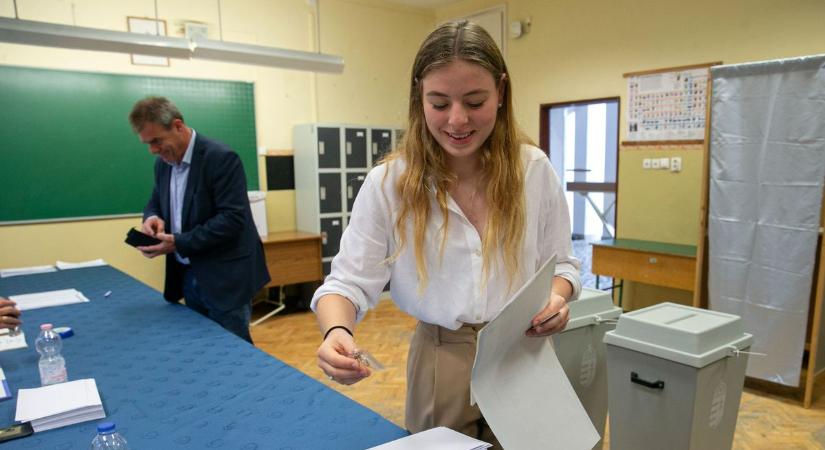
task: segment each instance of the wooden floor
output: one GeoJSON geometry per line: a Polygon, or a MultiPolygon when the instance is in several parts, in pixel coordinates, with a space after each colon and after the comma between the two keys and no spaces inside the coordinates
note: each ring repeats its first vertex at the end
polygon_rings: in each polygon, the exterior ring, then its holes
{"type": "MultiPolygon", "coordinates": [[[[356,332],[358,346],[369,351],[388,368],[353,386],[341,386],[328,380],[317,366],[315,354],[321,338],[313,314],[305,312],[276,316],[252,329],[252,337],[259,348],[358,402],[370,408],[402,427],[404,423],[405,373],[408,344],[416,321],[400,311],[389,301],[382,301],[376,309],[368,313],[356,332]]],[[[769,394],[764,390],[744,389],[733,446],[735,450],[825,450],[825,383],[819,383],[812,409],[802,409],[800,400],[792,396],[769,394]]],[[[266,306],[256,307],[254,318],[266,312],[266,306]]],[[[609,449],[609,430],[605,446],[609,449]]]]}

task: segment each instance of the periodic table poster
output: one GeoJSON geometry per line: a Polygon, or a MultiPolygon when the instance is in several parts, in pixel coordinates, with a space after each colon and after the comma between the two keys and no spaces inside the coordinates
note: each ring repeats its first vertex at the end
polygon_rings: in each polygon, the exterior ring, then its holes
{"type": "Polygon", "coordinates": [[[709,72],[707,67],[682,70],[666,71],[627,76],[628,85],[627,114],[625,139],[629,141],[644,142],[644,141],[703,140],[705,135],[707,91],[709,72]]]}

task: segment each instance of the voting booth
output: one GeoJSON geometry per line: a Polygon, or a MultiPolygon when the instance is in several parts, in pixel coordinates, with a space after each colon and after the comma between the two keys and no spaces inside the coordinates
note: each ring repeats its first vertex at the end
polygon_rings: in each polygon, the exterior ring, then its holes
{"type": "MultiPolygon", "coordinates": [[[[620,316],[622,310],[614,305],[609,292],[587,288],[583,288],[578,300],[567,303],[570,310],[569,321],[564,331],[552,336],[555,351],[561,365],[581,403],[600,436],[604,436],[608,405],[606,351],[603,341],[606,332],[614,328],[616,319],[620,316]]],[[[594,448],[601,448],[602,443],[600,439],[594,448]]]]}
{"type": "Polygon", "coordinates": [[[735,315],[669,303],[663,303],[624,314],[619,319],[615,330],[606,333],[610,422],[610,450],[656,450],[665,448],[675,450],[714,450],[731,448],[747,364],[747,353],[739,353],[748,349],[754,337],[744,332],[741,318],[735,315]]]}

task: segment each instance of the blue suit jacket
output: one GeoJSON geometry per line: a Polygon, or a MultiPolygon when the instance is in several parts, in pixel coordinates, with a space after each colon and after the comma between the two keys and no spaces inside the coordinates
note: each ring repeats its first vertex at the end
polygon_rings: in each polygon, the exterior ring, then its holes
{"type": "MultiPolygon", "coordinates": [[[[254,224],[246,190],[246,179],[240,157],[226,145],[209,139],[198,133],[196,135],[183,204],[181,233],[175,236],[176,252],[190,260],[191,267],[212,308],[222,311],[233,309],[251,301],[255,292],[263,287],[270,279],[266,266],[262,245],[254,224]]],[[[158,157],[155,163],[155,183],[152,195],[144,210],[144,220],[155,214],[166,222],[166,233],[171,233],[170,188],[171,167],[158,157]]],[[[166,256],[166,273],[164,296],[168,301],[176,302],[183,297],[183,267],[172,252],[166,256]]]]}

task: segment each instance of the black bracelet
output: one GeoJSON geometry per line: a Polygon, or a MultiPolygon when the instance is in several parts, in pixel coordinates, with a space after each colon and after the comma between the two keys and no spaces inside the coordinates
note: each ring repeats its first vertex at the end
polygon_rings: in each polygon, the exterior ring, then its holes
{"type": "Polygon", "coordinates": [[[341,325],[337,325],[328,329],[324,335],[323,341],[324,340],[325,341],[330,333],[331,332],[336,329],[342,329],[346,331],[350,336],[354,337],[353,332],[346,327],[346,326],[341,325]]]}

